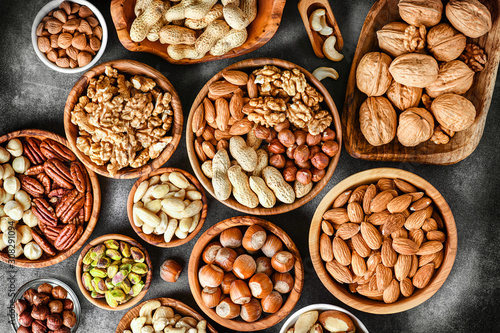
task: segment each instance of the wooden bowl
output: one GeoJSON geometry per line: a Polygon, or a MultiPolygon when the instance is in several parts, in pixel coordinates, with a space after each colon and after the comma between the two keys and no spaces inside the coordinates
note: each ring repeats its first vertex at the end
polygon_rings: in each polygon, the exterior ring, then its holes
{"type": "Polygon", "coordinates": [[[180,99],[175,89],[168,79],[163,76],[160,72],[145,64],[136,61],[128,60],[115,60],[97,65],[84,74],[80,78],[75,84],[70,92],[65,105],[64,116],[64,121],[65,133],[71,148],[86,167],[103,176],[118,179],[127,179],[136,178],[149,173],[161,167],[169,159],[176,149],[180,141],[182,135],[183,119],[183,113],[180,99]],[[174,113],[174,117],[172,127],[170,131],[173,137],[172,141],[168,144],[157,158],[138,168],[127,167],[119,170],[115,176],[111,176],[107,170],[106,165],[100,166],[91,161],[90,157],[81,152],[76,146],[76,140],[79,132],[78,127],[71,122],[71,113],[78,100],[81,95],[86,94],[86,90],[91,79],[95,78],[104,73],[106,66],[110,66],[122,73],[130,75],[142,75],[153,79],[163,91],[168,91],[172,96],[171,106],[174,113]]]}
{"type": "Polygon", "coordinates": [[[421,177],[407,171],[390,168],[378,168],[357,173],[343,180],[328,192],[318,206],[312,220],[309,235],[309,249],[313,265],[322,283],[335,297],[349,306],[361,311],[377,314],[390,314],[405,311],[419,305],[434,295],[443,284],[451,271],[455,259],[457,248],[457,231],[453,215],[447,203],[438,190],[421,177]],[[351,293],[346,284],[341,284],[334,280],[327,271],[319,253],[319,240],[321,232],[322,217],[325,211],[329,209],[334,201],[340,194],[349,189],[353,189],[364,184],[376,183],[381,178],[398,178],[404,180],[418,188],[434,201],[434,205],[440,213],[446,229],[446,240],[444,244],[444,259],[442,264],[435,272],[428,285],[422,289],[415,288],[415,292],[409,297],[400,297],[396,302],[389,304],[380,301],[372,300],[361,295],[351,293]]]}
{"type": "Polygon", "coordinates": [[[181,169],[175,168],[162,168],[143,176],[136,181],[130,191],[127,203],[127,212],[130,224],[136,233],[145,241],[155,246],[167,248],[179,246],[185,244],[195,237],[197,233],[201,230],[205,221],[207,213],[207,200],[205,192],[197,179],[189,173],[181,169]],[[202,194],[202,198],[203,206],[199,223],[195,230],[188,235],[185,239],[179,239],[174,236],[174,239],[168,243],[164,241],[164,235],[149,234],[149,235],[142,232],[142,228],[136,226],[133,220],[133,199],[138,186],[145,180],[156,175],[160,175],[166,172],[175,172],[173,171],[182,173],[202,194]]]}
{"type": "MultiPolygon", "coordinates": [[[[174,313],[177,313],[183,316],[189,316],[194,318],[199,321],[206,320],[197,312],[185,304],[177,300],[169,298],[157,298],[155,299],[149,300],[142,303],[129,310],[122,318],[118,324],[115,333],[122,333],[126,330],[130,329],[130,324],[133,319],[140,316],[139,315],[140,310],[145,303],[156,300],[160,302],[163,306],[171,307],[174,311],[174,313]]],[[[207,331],[213,333],[217,333],[217,331],[207,322],[207,331]]]]}
{"type": "MultiPolygon", "coordinates": [[[[350,155],[356,158],[381,161],[415,162],[429,164],[447,165],[457,163],[471,154],[477,146],[482,136],[494,88],[500,56],[500,51],[498,42],[500,33],[499,4],[497,0],[488,0],[482,1],[488,8],[492,14],[493,24],[489,33],[477,39],[467,38],[467,43],[474,42],[484,49],[488,57],[484,70],[475,74],[473,85],[465,95],[474,105],[476,109],[476,119],[472,126],[466,130],[459,132],[445,145],[437,145],[430,141],[425,142],[413,147],[404,147],[395,139],[388,144],[376,147],[370,145],[360,130],[358,112],[361,105],[367,98],[356,86],[356,69],[362,57],[367,53],[373,51],[379,51],[376,31],[380,29],[386,24],[393,21],[401,21],[398,10],[398,0],[378,0],[368,13],[359,38],[350,73],[342,117],[345,146],[350,155]]],[[[445,6],[447,1],[442,1],[445,6]]]]}
{"type": "Polygon", "coordinates": [[[232,195],[226,200],[221,202],[231,208],[247,214],[258,215],[272,215],[284,213],[300,207],[308,202],[321,192],[330,179],[334,172],[338,162],[342,145],[342,134],[340,118],[335,104],[327,89],[309,72],[301,67],[285,60],[270,58],[255,58],[241,61],[231,65],[222,70],[209,80],[203,87],[197,96],[191,108],[187,123],[186,140],[188,155],[191,165],[197,177],[208,192],[215,198],[213,187],[210,179],[205,176],[201,169],[201,163],[197,156],[194,146],[195,134],[191,131],[194,111],[208,94],[208,88],[213,81],[221,80],[223,72],[230,70],[252,71],[265,65],[272,65],[287,69],[297,68],[304,74],[309,83],[319,91],[324,97],[324,103],[328,108],[332,114],[333,118],[332,126],[336,133],[335,141],[339,144],[339,152],[331,159],[324,178],[317,182],[308,194],[291,204],[285,204],[277,202],[276,206],[269,208],[265,208],[259,205],[255,208],[249,208],[237,202],[232,195]]]}
{"type": "Polygon", "coordinates": [[[138,242],[132,238],[121,234],[107,234],[98,237],[89,242],[83,249],[79,255],[76,267],[76,278],[80,291],[87,299],[90,302],[94,305],[105,310],[115,311],[119,311],[130,308],[139,302],[146,294],[151,284],[153,268],[150,257],[146,249],[138,242]],[[128,302],[121,304],[114,308],[108,305],[104,298],[96,299],[91,297],[91,293],[84,288],[82,281],[82,261],[85,255],[91,247],[98,245],[109,239],[112,239],[126,242],[133,246],[138,247],[145,255],[145,263],[150,267],[146,277],[144,289],[135,297],[129,300],[128,302]]]}
{"type": "Polygon", "coordinates": [[[225,327],[237,331],[253,331],[266,329],[275,325],[284,319],[291,311],[295,306],[300,296],[304,281],[304,270],[300,254],[296,246],[291,239],[282,229],[270,222],[257,217],[249,216],[239,216],[224,220],[213,226],[200,236],[191,253],[188,270],[189,285],[194,298],[201,310],[213,320],[225,327]],[[294,277],[295,281],[292,291],[288,294],[286,300],[279,311],[273,314],[265,314],[259,320],[249,323],[239,319],[230,320],[219,317],[216,313],[214,309],[208,308],[204,303],[201,297],[202,288],[198,280],[198,273],[200,265],[205,263],[201,260],[203,251],[208,243],[226,229],[233,227],[249,226],[257,224],[281,239],[288,251],[292,253],[295,259],[294,270],[294,277]]]}
{"type": "MultiPolygon", "coordinates": [[[[0,252],[0,261],[20,267],[31,268],[38,268],[50,266],[58,263],[68,258],[81,248],[90,236],[94,229],[99,216],[101,201],[101,195],[100,188],[97,176],[93,171],[86,168],[92,185],[93,205],[91,216],[81,237],[72,247],[64,251],[59,251],[54,257],[47,257],[44,253],[39,260],[30,260],[26,258],[11,258],[6,252],[0,252]]],[[[69,147],[68,142],[66,139],[54,133],[48,131],[36,129],[27,129],[9,133],[0,137],[0,144],[14,138],[31,137],[42,139],[51,139],[69,147]]]]}
{"type": "Polygon", "coordinates": [[[240,56],[255,50],[267,43],[275,34],[280,24],[282,15],[286,0],[257,0],[258,12],[254,21],[247,27],[248,37],[244,44],[236,48],[221,56],[213,56],[209,54],[200,59],[187,59],[175,60],[169,57],[167,50],[168,45],[158,42],[152,42],[147,39],[138,43],[131,40],[129,32],[132,24],[136,17],[134,11],[136,0],[113,0],[111,3],[111,15],[120,41],[124,47],[131,51],[140,52],[147,52],[155,54],[161,57],[167,61],[174,64],[192,64],[240,56]]]}

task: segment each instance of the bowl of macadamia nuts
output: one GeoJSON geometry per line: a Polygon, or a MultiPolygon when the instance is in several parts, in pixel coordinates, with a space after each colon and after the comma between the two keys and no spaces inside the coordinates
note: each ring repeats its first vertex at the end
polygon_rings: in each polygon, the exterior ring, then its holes
{"type": "Polygon", "coordinates": [[[57,332],[64,332],[68,333],[77,331],[81,315],[81,310],[79,301],[75,293],[68,285],[63,282],[53,278],[42,278],[28,282],[19,288],[13,299],[15,299],[14,306],[15,317],[10,320],[15,331],[19,333],[42,332],[52,331],[57,332]]]}
{"type": "Polygon", "coordinates": [[[64,73],[77,73],[87,70],[96,64],[103,54],[106,47],[108,36],[108,31],[105,20],[97,8],[88,1],[84,0],[63,1],[55,0],[47,3],[37,14],[33,22],[32,31],[32,42],[35,52],[42,62],[52,69],[64,73]]]}
{"type": "Polygon", "coordinates": [[[284,213],[299,207],[310,201],[322,190],[333,174],[339,159],[342,140],[340,119],[335,104],[325,87],[308,71],[288,61],[269,58],[243,60],[222,70],[206,83],[192,105],[187,124],[186,139],[189,159],[197,177],[208,192],[222,203],[236,210],[250,214],[267,215],[284,213]]]}

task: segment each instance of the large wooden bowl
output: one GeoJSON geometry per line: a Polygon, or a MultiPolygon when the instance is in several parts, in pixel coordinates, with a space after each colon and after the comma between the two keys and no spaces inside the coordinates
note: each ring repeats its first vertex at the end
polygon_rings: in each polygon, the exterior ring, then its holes
{"type": "Polygon", "coordinates": [[[162,44],[158,41],[152,42],[147,39],[138,43],[131,40],[129,32],[132,24],[136,17],[134,11],[136,0],[113,0],[111,3],[111,15],[120,41],[124,47],[131,51],[140,52],[147,52],[155,54],[161,57],[167,61],[174,64],[192,64],[240,56],[255,50],[267,43],[275,34],[280,24],[282,15],[286,0],[257,0],[258,12],[254,21],[247,27],[248,37],[244,44],[236,48],[221,56],[213,56],[209,54],[200,59],[187,59],[175,60],[169,57],[167,50],[168,44],[162,44]]]}
{"type": "MultiPolygon", "coordinates": [[[[0,260],[7,263],[20,267],[31,268],[38,268],[50,266],[58,263],[68,258],[81,248],[89,238],[95,227],[99,216],[101,201],[101,194],[98,179],[96,174],[87,168],[86,167],[92,186],[93,204],[91,216],[80,239],[71,247],[64,251],[59,251],[54,257],[49,257],[43,254],[41,258],[37,260],[30,260],[26,258],[10,258],[8,253],[0,252],[0,260]]],[[[68,147],[68,141],[64,138],[54,133],[43,130],[35,129],[27,129],[9,133],[0,137],[0,144],[14,138],[31,137],[37,138],[42,140],[47,138],[58,142],[68,147]]]]}
{"type": "Polygon", "coordinates": [[[327,193],[317,208],[312,220],[309,233],[309,249],[313,265],[322,283],[335,297],[349,306],[361,311],[377,314],[390,314],[408,310],[424,302],[437,292],[447,278],[452,268],[456,256],[457,246],[457,231],[453,215],[446,201],[435,187],[421,177],[407,171],[390,168],[378,168],[365,171],[352,175],[339,183],[327,193]],[[334,201],[340,194],[349,189],[353,189],[364,184],[376,183],[381,178],[398,178],[404,180],[418,188],[434,201],[434,205],[440,213],[446,229],[446,240],[444,244],[444,259],[441,265],[436,271],[427,286],[422,289],[415,288],[415,292],[409,297],[400,297],[396,302],[389,304],[380,301],[372,300],[361,295],[351,293],[347,285],[338,283],[326,270],[325,265],[320,256],[319,245],[322,217],[325,211],[329,209],[334,201]]]}
{"type": "Polygon", "coordinates": [[[127,203],[127,212],[130,223],[135,232],[145,241],[155,246],[167,248],[179,246],[185,244],[195,237],[197,233],[201,230],[205,221],[207,213],[207,200],[205,192],[198,180],[191,174],[181,169],[175,168],[162,168],[143,176],[136,181],[130,191],[127,203]],[[200,221],[194,231],[189,234],[185,239],[179,239],[175,235],[171,242],[164,242],[164,235],[148,234],[143,233],[141,227],[137,227],[133,220],[133,199],[138,186],[145,180],[156,175],[160,175],[166,172],[175,172],[173,171],[182,173],[202,194],[203,207],[201,213],[200,221]]]}
{"type": "Polygon", "coordinates": [[[263,219],[251,216],[240,216],[227,219],[220,222],[210,228],[200,236],[191,253],[188,270],[189,285],[194,298],[201,310],[212,319],[221,325],[232,330],[239,331],[253,331],[266,329],[275,325],[284,319],[291,311],[295,306],[300,296],[304,282],[304,270],[300,254],[296,246],[288,235],[280,228],[268,221],[263,219]],[[205,263],[201,259],[203,251],[208,243],[226,229],[233,227],[249,226],[257,224],[276,236],[280,238],[287,250],[294,255],[295,261],[293,272],[295,281],[293,288],[287,297],[279,311],[273,314],[264,314],[259,320],[249,323],[239,319],[230,320],[219,317],[216,313],[214,309],[208,308],[204,303],[201,297],[201,293],[202,289],[198,279],[199,266],[205,263]]]}
{"type": "MultiPolygon", "coordinates": [[[[128,311],[122,318],[118,324],[115,333],[122,333],[126,330],[130,330],[130,323],[134,318],[139,317],[139,313],[142,306],[148,302],[156,300],[161,302],[162,306],[166,306],[172,308],[176,314],[179,314],[183,316],[189,316],[194,318],[199,321],[206,320],[201,315],[191,308],[185,304],[177,300],[163,297],[164,298],[158,298],[146,301],[136,306],[128,311]]],[[[217,332],[207,321],[207,331],[213,333],[217,333],[217,332]]]]}
{"type": "Polygon", "coordinates": [[[125,179],[136,178],[149,173],[161,167],[169,159],[176,149],[180,141],[182,135],[183,119],[183,113],[180,99],[175,89],[168,79],[163,76],[160,72],[145,64],[136,61],[128,60],[115,60],[97,65],[84,74],[75,84],[70,92],[65,105],[64,116],[64,122],[65,132],[71,148],[86,167],[103,176],[112,178],[125,179]],[[158,87],[164,91],[168,91],[172,96],[171,106],[174,113],[172,126],[169,132],[173,139],[156,159],[150,161],[142,167],[136,168],[127,167],[119,170],[115,176],[111,176],[107,170],[106,165],[100,166],[96,164],[86,155],[76,147],[76,141],[79,132],[78,127],[71,122],[71,113],[74,107],[78,102],[79,97],[86,94],[86,90],[91,79],[95,78],[104,73],[106,66],[110,66],[122,73],[130,75],[142,75],[153,79],[156,83],[158,87]]]}
{"type": "Polygon", "coordinates": [[[194,171],[197,177],[208,192],[215,198],[213,187],[210,179],[205,176],[201,169],[201,163],[197,156],[194,146],[195,134],[191,131],[194,111],[208,94],[208,88],[212,82],[222,79],[222,73],[228,70],[240,70],[250,72],[265,65],[272,65],[286,69],[298,68],[304,74],[309,83],[319,91],[324,97],[324,103],[333,115],[332,129],[336,132],[336,136],[335,140],[339,146],[339,152],[331,159],[324,178],[317,182],[308,194],[291,204],[285,204],[277,202],[276,206],[269,208],[265,208],[259,205],[255,208],[249,208],[237,202],[232,195],[226,200],[221,202],[231,208],[247,214],[258,215],[272,215],[284,213],[300,207],[308,202],[318,195],[328,182],[335,171],[340,156],[340,152],[342,145],[342,134],[340,118],[335,104],[328,90],[309,72],[303,68],[288,61],[274,58],[255,58],[241,61],[227,67],[212,77],[203,87],[197,96],[191,108],[186,127],[186,142],[189,160],[194,171]]]}
{"type": "MultiPolygon", "coordinates": [[[[350,73],[342,117],[345,146],[350,155],[354,157],[368,160],[410,162],[444,165],[457,163],[471,154],[477,146],[482,136],[494,88],[500,57],[500,35],[499,4],[497,0],[481,0],[490,10],[493,22],[491,31],[482,37],[475,39],[467,38],[467,43],[472,42],[476,43],[485,50],[488,60],[484,70],[475,74],[473,85],[465,95],[474,105],[476,109],[476,119],[472,126],[466,130],[459,132],[445,145],[437,145],[430,141],[422,143],[415,147],[404,147],[395,138],[391,143],[376,147],[370,145],[366,140],[360,130],[359,117],[359,109],[362,103],[366,100],[367,96],[356,87],[356,69],[363,55],[372,51],[379,51],[376,31],[380,29],[386,24],[393,21],[401,21],[398,10],[398,0],[378,0],[372,7],[366,18],[359,38],[350,73]]],[[[444,0],[444,6],[449,1],[444,0]]]]}
{"type": "Polygon", "coordinates": [[[79,255],[76,267],[76,279],[81,292],[89,302],[96,306],[105,310],[115,311],[119,311],[130,308],[140,302],[140,301],[146,294],[150,286],[153,274],[152,275],[153,268],[150,257],[146,249],[138,242],[132,238],[121,234],[106,234],[98,237],[89,242],[83,249],[79,255]],[[85,255],[91,247],[98,245],[109,239],[126,242],[133,246],[138,247],[145,255],[145,262],[148,266],[149,270],[146,276],[145,285],[141,292],[137,296],[132,298],[128,302],[121,304],[114,308],[108,305],[104,298],[97,299],[92,297],[90,292],[84,288],[82,281],[82,268],[83,264],[82,262],[85,255]]]}

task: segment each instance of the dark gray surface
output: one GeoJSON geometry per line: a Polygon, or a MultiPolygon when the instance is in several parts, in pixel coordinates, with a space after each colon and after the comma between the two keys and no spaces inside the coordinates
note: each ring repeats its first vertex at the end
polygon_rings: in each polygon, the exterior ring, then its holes
{"type": "MultiPolygon", "coordinates": [[[[281,227],[290,235],[300,250],[305,266],[305,285],[296,309],[318,302],[335,304],[353,312],[371,332],[498,332],[500,327],[496,312],[500,305],[499,278],[500,274],[498,224],[499,209],[497,192],[500,184],[498,137],[500,97],[497,91],[493,98],[483,137],[476,151],[464,161],[450,166],[435,166],[411,164],[370,162],[353,159],[343,150],[335,174],[320,195],[303,207],[292,212],[266,218],[281,227]],[[395,167],[411,171],[430,181],[445,197],[454,213],[458,230],[458,252],[453,270],[442,288],[429,300],[414,309],[395,315],[374,315],[353,310],[334,298],[322,285],[315,273],[309,257],[307,238],[310,220],[322,197],[339,181],[359,171],[384,166],[395,167]]],[[[16,130],[31,128],[40,128],[64,135],[63,110],[67,95],[80,75],[61,74],[46,67],[36,56],[31,45],[30,32],[32,21],[38,11],[47,1],[13,1],[1,0],[0,8],[0,135],[16,130]]],[[[281,26],[271,42],[251,54],[237,58],[188,66],[173,66],[155,55],[128,52],[118,41],[109,12],[109,2],[93,0],[104,16],[110,31],[107,49],[100,62],[116,59],[131,59],[141,61],[158,69],[172,82],[181,96],[185,118],[198,91],[211,76],[231,63],[247,58],[265,56],[289,60],[311,71],[320,66],[333,66],[341,73],[338,81],[325,80],[324,84],[330,91],[338,108],[342,108],[350,65],[364,19],[373,1],[330,1],[344,37],[344,60],[336,64],[314,56],[296,6],[298,1],[288,1],[281,26]]],[[[155,267],[152,285],[144,300],[164,296],[178,299],[198,310],[188,286],[187,261],[196,239],[175,249],[157,249],[147,245],[155,267]],[[169,284],[161,280],[157,269],[166,258],[176,258],[185,268],[177,284],[169,284]]],[[[79,332],[114,332],[117,324],[126,311],[108,312],[92,306],[78,290],[74,274],[78,253],[67,260],[51,267],[36,270],[18,269],[14,274],[13,283],[16,289],[29,280],[40,277],[58,277],[72,286],[80,298],[84,315],[79,332]]],[[[126,215],[126,198],[134,180],[110,180],[99,176],[102,194],[101,216],[91,238],[108,233],[121,233],[135,237],[126,215]]],[[[6,318],[8,303],[7,274],[8,265],[0,263],[0,332],[9,332],[6,318]]],[[[209,198],[209,213],[202,231],[221,220],[240,214],[209,198]]],[[[184,137],[178,149],[166,165],[190,170],[184,137]]],[[[279,324],[265,332],[279,332],[279,324]]],[[[216,327],[221,332],[229,332],[226,328],[216,327]]]]}

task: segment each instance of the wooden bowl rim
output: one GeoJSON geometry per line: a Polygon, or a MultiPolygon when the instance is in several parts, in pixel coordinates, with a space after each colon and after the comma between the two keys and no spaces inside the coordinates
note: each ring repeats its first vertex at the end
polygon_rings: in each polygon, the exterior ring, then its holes
{"type": "Polygon", "coordinates": [[[301,257],[298,249],[289,235],[282,229],[276,225],[268,221],[258,217],[252,216],[239,216],[229,218],[219,222],[204,232],[199,238],[192,250],[189,261],[188,273],[189,285],[194,298],[201,310],[213,320],[219,324],[227,328],[238,331],[247,331],[262,330],[273,326],[285,319],[295,306],[300,296],[304,282],[304,269],[301,257]],[[206,307],[201,298],[201,287],[198,281],[198,269],[200,262],[202,253],[206,245],[215,237],[216,237],[224,230],[231,227],[241,227],[248,226],[257,224],[281,239],[287,248],[293,255],[295,259],[294,270],[294,285],[292,290],[288,295],[287,300],[283,304],[279,311],[273,314],[267,314],[265,317],[253,322],[245,322],[242,320],[230,320],[219,317],[214,310],[206,307]]]}
{"type": "Polygon", "coordinates": [[[93,239],[84,247],[79,256],[77,261],[75,273],[78,286],[81,292],[89,302],[96,306],[105,310],[116,311],[127,309],[137,304],[146,294],[151,284],[153,267],[149,254],[144,246],[134,239],[128,236],[120,234],[105,234],[93,239]],[[98,299],[91,298],[90,292],[85,289],[81,280],[82,274],[82,261],[85,255],[91,247],[102,243],[108,239],[112,239],[126,242],[139,248],[145,255],[145,262],[148,266],[149,270],[146,278],[145,285],[141,292],[135,297],[134,297],[127,302],[119,305],[115,309],[109,306],[104,298],[98,299]]]}
{"type": "MultiPolygon", "coordinates": [[[[0,261],[19,267],[30,268],[38,268],[47,267],[63,261],[71,256],[83,246],[92,233],[96,225],[100,213],[101,195],[99,182],[96,174],[91,170],[86,167],[92,186],[92,191],[93,199],[91,216],[83,233],[78,241],[70,248],[64,251],[59,251],[59,253],[49,259],[41,260],[35,260],[11,258],[6,254],[2,252],[0,254],[0,261]]],[[[60,143],[69,148],[68,141],[63,137],[49,131],[37,129],[25,129],[8,133],[0,137],[0,143],[2,143],[13,138],[26,137],[33,137],[41,139],[51,139],[60,143]]]]}
{"type": "Polygon", "coordinates": [[[170,298],[164,297],[152,299],[143,302],[128,310],[122,318],[118,324],[115,333],[123,333],[124,329],[120,329],[120,325],[127,327],[129,327],[130,323],[132,319],[139,316],[139,312],[143,305],[149,302],[154,301],[159,301],[163,306],[167,306],[173,308],[174,312],[178,313],[184,316],[190,316],[200,321],[205,319],[207,322],[207,330],[212,333],[217,333],[217,331],[211,326],[209,322],[196,311],[184,303],[178,300],[170,298]]]}
{"type": "Polygon", "coordinates": [[[405,311],[417,306],[424,302],[434,295],[444,283],[452,269],[455,260],[457,248],[457,231],[454,217],[448,204],[444,198],[434,186],[421,177],[408,171],[392,168],[376,168],[353,174],[340,182],[327,193],[318,206],[312,220],[309,233],[309,250],[314,268],[323,285],[338,299],[347,305],[360,311],[376,314],[391,314],[405,311]],[[337,196],[346,190],[365,184],[371,183],[381,178],[399,178],[412,184],[421,190],[433,200],[443,220],[446,230],[445,252],[443,262],[434,274],[426,288],[416,290],[410,297],[404,297],[393,303],[387,304],[383,302],[370,299],[351,292],[333,279],[326,270],[319,253],[319,246],[313,246],[314,243],[319,244],[319,239],[321,232],[322,215],[331,205],[337,196]],[[441,204],[436,204],[437,200],[441,204]]]}
{"type": "Polygon", "coordinates": [[[165,167],[166,168],[161,168],[146,175],[144,175],[135,182],[130,191],[127,202],[127,213],[130,224],[138,236],[149,244],[159,247],[168,248],[180,246],[192,240],[199,232],[203,226],[206,219],[208,206],[205,192],[202,186],[196,178],[188,172],[179,168],[165,167]],[[167,172],[175,172],[173,171],[179,172],[186,176],[193,185],[201,192],[203,205],[199,222],[196,228],[184,239],[180,239],[176,238],[170,242],[163,241],[159,243],[153,242],[155,238],[159,237],[163,239],[163,235],[156,235],[152,234],[148,235],[143,233],[141,228],[136,226],[133,220],[133,199],[138,186],[145,180],[157,175],[167,172]]]}
{"type": "Polygon", "coordinates": [[[189,160],[195,174],[205,189],[217,200],[227,206],[243,213],[257,215],[273,215],[280,214],[291,211],[302,206],[311,200],[322,191],[334,173],[337,166],[342,148],[342,129],[340,117],[335,104],[330,94],[320,81],[315,78],[312,74],[305,69],[291,62],[285,60],[274,58],[256,58],[239,61],[223,69],[213,76],[201,89],[192,105],[188,118],[186,126],[186,143],[189,160]],[[201,169],[201,164],[194,149],[194,134],[191,129],[194,112],[206,96],[208,92],[208,86],[213,82],[222,78],[222,73],[229,70],[241,70],[261,67],[265,65],[272,65],[287,69],[296,68],[303,72],[307,79],[324,97],[324,102],[330,110],[334,119],[332,123],[335,128],[336,136],[335,140],[339,146],[339,151],[330,161],[324,177],[320,181],[316,183],[308,194],[291,204],[286,204],[280,203],[271,208],[265,208],[261,206],[254,208],[247,207],[237,202],[232,195],[228,200],[221,201],[217,199],[214,194],[211,182],[204,174],[201,169]]]}
{"type": "MultiPolygon", "coordinates": [[[[181,65],[185,65],[196,64],[211,61],[236,57],[249,53],[263,46],[274,36],[278,29],[280,24],[286,2],[286,0],[264,0],[273,2],[272,10],[268,13],[269,18],[279,17],[278,25],[270,19],[260,30],[266,34],[257,36],[248,48],[241,46],[236,48],[221,56],[206,55],[200,59],[185,59],[175,60],[169,57],[167,53],[157,48],[152,48],[148,46],[144,46],[141,42],[137,43],[131,40],[127,25],[122,26],[125,21],[122,8],[127,2],[126,0],[112,0],[110,7],[112,20],[120,42],[124,47],[130,51],[137,52],[146,52],[154,54],[161,57],[165,60],[172,64],[181,65]],[[113,7],[121,8],[117,11],[113,10],[113,7]]],[[[265,11],[263,15],[268,14],[265,11]]],[[[247,39],[246,44],[249,39],[247,39]]]]}
{"type": "Polygon", "coordinates": [[[160,167],[169,160],[177,148],[182,136],[183,122],[183,112],[180,98],[175,88],[172,84],[162,73],[148,65],[137,61],[131,60],[120,59],[106,62],[93,67],[82,75],[74,85],[69,94],[65,104],[64,113],[64,128],[70,147],[82,163],[89,169],[105,177],[119,179],[130,179],[139,177],[144,174],[151,172],[160,167]],[[122,73],[147,76],[155,81],[158,87],[161,85],[167,87],[167,89],[160,88],[164,91],[169,92],[172,96],[171,106],[174,112],[172,126],[170,130],[173,138],[171,142],[167,145],[159,156],[138,168],[127,167],[119,170],[115,176],[111,176],[106,169],[106,165],[100,167],[91,161],[89,157],[79,150],[76,145],[76,139],[78,131],[77,126],[71,122],[71,113],[75,105],[72,99],[73,94],[80,86],[84,86],[86,90],[90,79],[98,76],[104,73],[106,66],[110,66],[122,73]],[[130,65],[137,67],[130,71],[130,65]]]}

